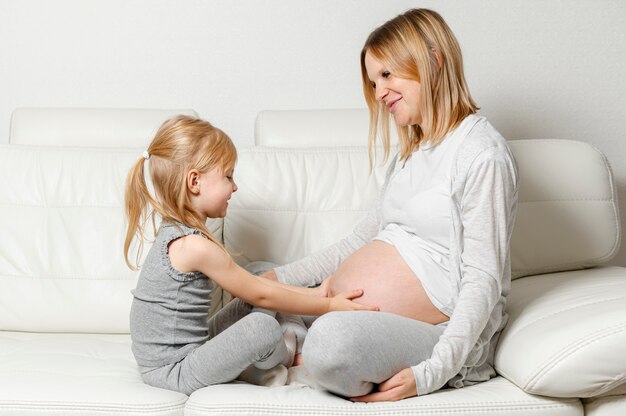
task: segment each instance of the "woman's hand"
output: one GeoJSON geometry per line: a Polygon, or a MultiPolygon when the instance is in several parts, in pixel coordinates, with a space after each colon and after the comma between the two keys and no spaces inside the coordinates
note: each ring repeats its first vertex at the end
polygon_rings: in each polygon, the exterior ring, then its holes
{"type": "Polygon", "coordinates": [[[259,275],[259,277],[260,277],[275,281],[278,281],[278,279],[274,269],[269,269],[271,270],[268,270],[259,275]]]}
{"type": "Polygon", "coordinates": [[[395,401],[406,398],[417,396],[417,392],[415,378],[411,368],[405,368],[390,378],[379,385],[378,391],[361,396],[351,398],[352,401],[357,402],[368,402],[391,401],[395,401]]]}
{"type": "Polygon", "coordinates": [[[329,299],[329,307],[330,311],[379,311],[379,307],[373,306],[363,305],[352,301],[363,295],[363,290],[359,289],[348,292],[341,293],[329,299]]]}
{"type": "Polygon", "coordinates": [[[325,297],[329,297],[330,295],[329,291],[329,287],[331,280],[331,276],[325,278],[320,285],[314,288],[313,288],[316,292],[317,297],[318,296],[325,297]]]}

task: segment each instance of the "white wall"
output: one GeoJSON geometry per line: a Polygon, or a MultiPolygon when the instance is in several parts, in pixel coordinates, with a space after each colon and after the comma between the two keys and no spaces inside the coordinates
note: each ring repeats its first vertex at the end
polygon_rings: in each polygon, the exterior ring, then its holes
{"type": "MultiPolygon", "coordinates": [[[[441,0],[437,1],[371,0],[0,0],[0,142],[6,142],[11,111],[19,106],[191,108],[229,133],[238,146],[252,145],[254,120],[259,109],[364,108],[360,87],[358,57],[363,42],[371,29],[410,7],[430,7],[442,13],[459,38],[464,54],[469,85],[483,112],[507,138],[567,138],[590,142],[607,154],[617,179],[621,201],[626,201],[626,148],[623,144],[626,113],[626,2],[615,0],[441,0]]],[[[626,243],[614,263],[626,266],[626,243]]],[[[626,224],[626,203],[622,203],[622,220],[626,224]]]]}

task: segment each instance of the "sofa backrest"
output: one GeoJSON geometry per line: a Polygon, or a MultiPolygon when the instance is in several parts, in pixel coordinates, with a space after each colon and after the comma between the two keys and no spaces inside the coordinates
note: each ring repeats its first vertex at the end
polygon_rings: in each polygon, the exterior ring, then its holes
{"type": "Polygon", "coordinates": [[[126,109],[104,108],[26,108],[16,108],[12,113],[10,127],[9,144],[65,146],[109,147],[116,148],[141,148],[148,144],[162,122],[173,115],[182,114],[193,116],[197,116],[196,111],[189,109],[126,109]]]}
{"type": "MultiPolygon", "coordinates": [[[[125,225],[122,206],[124,182],[130,165],[140,156],[145,145],[135,148],[120,148],[17,145],[0,145],[0,330],[52,332],[86,332],[127,333],[131,292],[138,274],[126,268],[122,253],[125,225]]],[[[264,260],[282,264],[321,249],[347,235],[371,206],[380,189],[387,166],[376,166],[370,175],[367,147],[359,146],[290,149],[258,146],[239,149],[239,161],[234,175],[240,189],[232,197],[229,212],[223,223],[223,242],[242,265],[253,260],[264,260]]],[[[512,245],[512,262],[515,276],[588,267],[600,264],[613,257],[619,244],[620,234],[613,178],[605,157],[587,143],[561,140],[518,140],[510,143],[518,163],[520,174],[520,201],[512,245]]],[[[208,223],[217,237],[222,233],[221,223],[208,223]]]]}
{"type": "Polygon", "coordinates": [[[235,255],[240,264],[261,260],[281,264],[296,260],[307,254],[320,250],[346,236],[371,207],[383,182],[387,164],[375,167],[371,175],[367,150],[363,147],[336,147],[287,149],[286,148],[258,147],[239,149],[239,158],[234,177],[239,189],[232,197],[228,213],[224,220],[224,242],[227,249],[235,255]]]}
{"type": "MultiPolygon", "coordinates": [[[[157,110],[154,114],[149,110],[78,110],[74,112],[66,109],[62,118],[75,120],[68,129],[69,133],[55,130],[53,123],[30,126],[52,116],[41,109],[34,112],[19,112],[20,123],[13,125],[14,137],[20,137],[20,143],[47,143],[56,146],[45,146],[18,144],[0,145],[0,231],[0,330],[58,332],[127,333],[131,291],[135,286],[138,273],[130,270],[123,261],[123,243],[125,235],[123,204],[124,183],[131,164],[137,160],[159,125],[170,115],[179,114],[178,110],[157,110]],[[120,136],[132,141],[134,148],[113,148],[111,142],[120,142],[120,136]],[[94,126],[107,134],[98,137],[90,129],[88,120],[94,120],[94,126]],[[67,137],[86,137],[88,140],[64,142],[67,137]],[[32,140],[19,130],[21,125],[33,134],[32,140]],[[66,145],[57,145],[55,137],[66,145]],[[139,121],[132,118],[137,113],[139,121]],[[108,120],[103,126],[100,120],[108,120]]],[[[219,219],[208,223],[215,236],[221,237],[223,222],[219,219]]],[[[144,256],[150,246],[149,242],[144,248],[144,256]]],[[[58,114],[58,109],[52,109],[51,114],[58,114]]]]}
{"type": "MultiPolygon", "coordinates": [[[[225,222],[225,241],[228,248],[242,254],[240,261],[265,260],[281,264],[321,249],[345,236],[373,203],[382,182],[385,166],[377,166],[373,176],[369,176],[369,164],[366,147],[320,147],[318,137],[333,136],[335,131],[342,131],[348,143],[355,143],[363,133],[362,126],[351,125],[363,122],[362,117],[354,117],[354,110],[316,111],[295,111],[295,120],[306,120],[306,125],[299,125],[290,119],[292,111],[270,111],[262,113],[263,127],[257,127],[257,143],[270,144],[279,148],[263,147],[242,151],[236,174],[239,188],[225,222]],[[273,129],[278,139],[272,140],[273,129]]],[[[520,191],[517,218],[512,240],[512,266],[514,278],[534,274],[591,267],[604,263],[616,254],[620,241],[620,228],[615,186],[610,167],[605,156],[586,142],[544,139],[509,141],[518,164],[520,177],[520,191]]],[[[335,135],[334,140],[339,144],[341,137],[335,135]]]]}
{"type": "Polygon", "coordinates": [[[588,143],[570,140],[536,139],[509,141],[510,147],[517,161],[520,180],[518,209],[511,242],[511,257],[513,278],[544,273],[586,268],[603,264],[615,256],[619,248],[621,235],[616,188],[610,166],[605,155],[588,143]]]}
{"type": "MultiPolygon", "coordinates": [[[[369,111],[363,107],[358,109],[324,110],[269,110],[261,111],[257,116],[255,123],[255,145],[286,148],[323,147],[338,147],[361,146],[366,145],[369,132],[369,111]]],[[[390,139],[393,145],[397,143],[397,134],[394,125],[390,125],[390,139]]]]}
{"type": "Polygon", "coordinates": [[[131,289],[135,286],[136,274],[126,267],[122,255],[122,247],[125,234],[122,203],[125,177],[131,164],[141,154],[140,150],[60,148],[13,145],[0,145],[0,178],[2,189],[0,193],[0,227],[3,235],[0,241],[0,330],[11,330],[41,332],[103,332],[108,333],[127,332],[131,289]]]}

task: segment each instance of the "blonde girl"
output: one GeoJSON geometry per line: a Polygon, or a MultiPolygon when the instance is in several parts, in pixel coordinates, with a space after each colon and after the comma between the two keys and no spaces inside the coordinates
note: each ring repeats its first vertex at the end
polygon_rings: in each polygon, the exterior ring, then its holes
{"type": "Polygon", "coordinates": [[[128,225],[124,247],[126,263],[132,268],[137,268],[147,227],[161,220],[158,232],[142,266],[131,308],[130,325],[133,352],[145,382],[154,386],[178,391],[188,394],[204,386],[231,381],[248,368],[269,369],[291,361],[278,321],[269,314],[252,311],[252,305],[276,311],[317,316],[335,310],[375,310],[350,301],[362,295],[362,291],[353,291],[330,298],[324,297],[318,289],[297,288],[253,276],[237,265],[205,225],[206,219],[226,216],[229,198],[237,189],[233,176],[237,155],[235,147],[227,135],[206,121],[185,116],[177,116],[163,123],[146,151],[135,163],[128,174],[125,197],[125,207],[128,225]],[[208,317],[213,281],[241,300],[232,302],[212,318],[208,317]],[[135,237],[138,241],[137,257],[131,263],[129,253],[135,237]],[[146,166],[152,183],[153,194],[145,180],[146,166]]]}

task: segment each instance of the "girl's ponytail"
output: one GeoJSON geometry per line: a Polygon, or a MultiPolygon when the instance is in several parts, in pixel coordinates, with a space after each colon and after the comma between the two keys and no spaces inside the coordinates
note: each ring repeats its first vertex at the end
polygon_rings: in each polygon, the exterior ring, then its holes
{"type": "Polygon", "coordinates": [[[126,263],[131,269],[136,270],[139,268],[139,260],[141,256],[145,237],[145,228],[148,217],[148,204],[154,204],[155,202],[149,192],[145,179],[144,167],[146,158],[142,155],[134,164],[131,168],[127,177],[125,192],[125,214],[128,222],[124,246],[124,254],[126,263]],[[138,246],[137,253],[134,264],[130,262],[129,257],[130,246],[135,237],[137,237],[138,246]]]}

